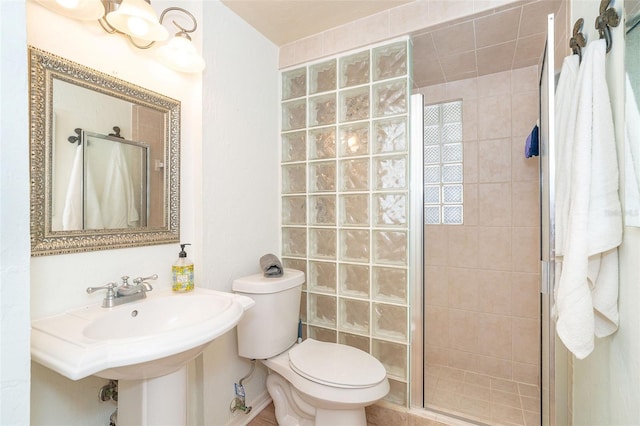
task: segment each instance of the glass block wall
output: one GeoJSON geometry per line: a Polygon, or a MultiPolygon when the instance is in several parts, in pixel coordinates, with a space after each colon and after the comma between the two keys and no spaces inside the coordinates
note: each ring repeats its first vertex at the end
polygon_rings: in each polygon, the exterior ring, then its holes
{"type": "Polygon", "coordinates": [[[409,343],[408,276],[409,139],[408,124],[410,47],[406,39],[288,70],[282,73],[281,147],[282,175],[282,254],[284,266],[305,271],[307,279],[302,293],[301,310],[304,336],[354,346],[370,353],[381,361],[386,368],[391,386],[387,401],[407,405],[409,343]]]}

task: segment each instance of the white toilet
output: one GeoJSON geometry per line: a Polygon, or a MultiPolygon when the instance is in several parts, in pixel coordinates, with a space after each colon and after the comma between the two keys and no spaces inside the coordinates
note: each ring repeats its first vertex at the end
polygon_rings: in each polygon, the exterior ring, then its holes
{"type": "Polygon", "coordinates": [[[368,353],[346,345],[318,341],[310,339],[297,343],[301,289],[305,275],[300,271],[287,268],[281,278],[265,278],[261,273],[234,280],[232,290],[255,300],[255,305],[245,313],[237,326],[239,356],[260,360],[269,370],[267,388],[274,402],[277,420],[280,426],[308,425],[327,426],[366,426],[365,407],[383,398],[389,392],[389,385],[383,365],[368,353]]]}

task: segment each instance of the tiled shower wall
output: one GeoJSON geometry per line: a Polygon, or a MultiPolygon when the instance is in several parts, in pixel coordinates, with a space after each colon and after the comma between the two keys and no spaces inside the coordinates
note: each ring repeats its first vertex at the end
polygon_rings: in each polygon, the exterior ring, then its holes
{"type": "Polygon", "coordinates": [[[391,386],[387,401],[407,405],[409,342],[408,315],[408,208],[409,139],[408,106],[410,57],[408,40],[401,40],[282,72],[282,252],[284,266],[302,270],[307,278],[302,294],[301,309],[304,337],[350,345],[370,353],[381,361],[386,368],[391,386]]]}
{"type": "Polygon", "coordinates": [[[539,382],[539,250],[538,157],[524,159],[524,143],[538,116],[538,67],[534,66],[420,89],[427,104],[463,99],[464,191],[464,223],[460,225],[425,225],[425,351],[426,397],[427,403],[435,390],[430,384],[430,367],[443,366],[537,386],[539,382]]]}

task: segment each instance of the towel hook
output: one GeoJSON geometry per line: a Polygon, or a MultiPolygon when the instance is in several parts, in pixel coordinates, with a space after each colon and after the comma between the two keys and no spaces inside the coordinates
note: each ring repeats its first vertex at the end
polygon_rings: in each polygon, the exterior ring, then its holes
{"type": "Polygon", "coordinates": [[[109,133],[108,136],[124,139],[124,137],[120,135],[120,131],[121,131],[120,127],[116,126],[115,126],[111,129],[113,129],[114,133],[109,133]]]}
{"type": "Polygon", "coordinates": [[[75,132],[77,136],[69,136],[67,140],[71,143],[76,143],[79,145],[81,142],[81,137],[82,129],[80,128],[75,128],[74,131],[75,132]]]}
{"type": "Polygon", "coordinates": [[[572,49],[573,53],[578,55],[580,62],[582,59],[582,50],[586,45],[586,40],[582,32],[581,33],[583,26],[584,22],[584,18],[579,18],[575,23],[573,29],[573,36],[570,40],[570,48],[572,49]]]}
{"type": "Polygon", "coordinates": [[[611,0],[601,0],[599,11],[600,13],[595,22],[595,28],[598,30],[600,39],[604,38],[606,43],[606,50],[607,54],[611,49],[612,43],[610,27],[617,27],[620,21],[619,16],[615,9],[609,7],[611,3],[611,0]]]}

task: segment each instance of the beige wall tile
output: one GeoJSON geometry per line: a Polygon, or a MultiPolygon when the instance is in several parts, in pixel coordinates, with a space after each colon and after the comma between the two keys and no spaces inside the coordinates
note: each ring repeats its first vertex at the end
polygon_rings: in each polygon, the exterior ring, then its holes
{"type": "Polygon", "coordinates": [[[512,310],[511,283],[511,273],[506,271],[497,271],[477,270],[476,273],[476,278],[478,281],[478,309],[484,313],[488,313],[506,315],[511,315],[512,310]]]}
{"type": "MultiPolygon", "coordinates": [[[[426,346],[425,353],[425,372],[427,379],[430,379],[432,371],[430,371],[436,367],[433,366],[446,366],[448,363],[448,354],[449,350],[439,347],[433,345],[428,342],[426,346]]],[[[436,380],[430,382],[427,384],[433,384],[435,389],[436,380]]]]}
{"type": "Polygon", "coordinates": [[[476,141],[478,136],[478,100],[474,99],[464,98],[463,103],[463,140],[466,142],[472,141],[476,141]]]}
{"type": "Polygon", "coordinates": [[[520,137],[512,138],[512,159],[511,163],[512,167],[512,177],[513,181],[538,181],[539,173],[539,157],[525,158],[524,149],[526,138],[520,137]]]}
{"type": "Polygon", "coordinates": [[[518,385],[516,382],[509,380],[497,379],[493,378],[491,381],[491,389],[494,390],[511,393],[518,395],[519,393],[518,385]]]}
{"type": "MultiPolygon", "coordinates": [[[[464,98],[465,101],[472,99],[476,99],[478,96],[478,86],[476,78],[468,78],[470,79],[459,80],[447,83],[446,86],[446,90],[447,96],[451,99],[460,99],[464,98]]],[[[464,102],[463,105],[464,108],[464,102]]]]}
{"type": "Polygon", "coordinates": [[[477,355],[478,372],[492,377],[501,378],[510,380],[512,377],[512,361],[479,355],[477,355]]]}
{"type": "Polygon", "coordinates": [[[425,228],[425,236],[424,240],[425,250],[424,257],[425,255],[425,265],[447,265],[448,251],[448,235],[445,227],[437,225],[427,225],[425,228]]]}
{"type": "Polygon", "coordinates": [[[449,307],[455,309],[479,311],[479,283],[475,278],[476,270],[465,268],[448,268],[448,273],[449,307]]]}
{"type": "Polygon", "coordinates": [[[433,21],[429,13],[429,2],[426,0],[419,0],[391,9],[389,15],[389,23],[390,33],[396,35],[421,30],[431,25],[433,21]]]}
{"type": "MultiPolygon", "coordinates": [[[[462,351],[452,349],[447,351],[447,358],[448,366],[458,369],[466,371],[477,371],[477,364],[475,355],[473,353],[462,351]]],[[[465,381],[466,379],[466,373],[465,374],[465,381]]]]}
{"type": "Polygon", "coordinates": [[[425,100],[425,104],[433,104],[442,102],[447,100],[446,93],[446,87],[445,82],[437,85],[427,87],[424,91],[425,100]]]}
{"type": "Polygon", "coordinates": [[[511,227],[480,227],[478,232],[479,244],[480,267],[484,269],[494,270],[511,271],[511,227]]]}
{"type": "Polygon", "coordinates": [[[345,25],[328,30],[322,33],[323,41],[323,51],[324,55],[331,55],[340,52],[346,51],[382,40],[389,38],[389,12],[385,11],[357,20],[345,25]]]}
{"type": "Polygon", "coordinates": [[[505,392],[499,390],[491,389],[491,402],[498,404],[515,408],[521,409],[520,397],[517,393],[505,392]]]}
{"type": "Polygon", "coordinates": [[[440,62],[444,76],[445,74],[449,80],[458,77],[456,76],[465,75],[471,73],[475,73],[477,68],[475,52],[471,51],[458,54],[440,57],[440,62]]]}
{"type": "Polygon", "coordinates": [[[540,276],[536,273],[527,273],[513,272],[511,275],[511,304],[513,316],[535,319],[539,317],[539,302],[540,276]]]}
{"type": "Polygon", "coordinates": [[[479,97],[489,97],[501,95],[511,95],[512,88],[511,83],[512,74],[511,71],[505,71],[503,72],[495,73],[481,76],[477,78],[478,94],[479,97]]]}
{"type": "Polygon", "coordinates": [[[447,268],[443,266],[430,266],[426,265],[424,268],[425,284],[425,305],[430,306],[441,306],[445,307],[448,306],[448,291],[447,268]]]}
{"type": "Polygon", "coordinates": [[[479,98],[478,105],[478,138],[482,140],[511,137],[511,96],[507,95],[500,95],[502,96],[484,97],[479,98]]]}
{"type": "Polygon", "coordinates": [[[539,261],[538,257],[539,251],[539,227],[514,227],[512,234],[513,266],[513,271],[539,273],[539,261]]]}
{"type": "Polygon", "coordinates": [[[483,355],[504,359],[511,360],[512,356],[512,346],[513,342],[511,318],[507,316],[482,313],[478,315],[478,328],[482,333],[482,337],[478,337],[478,343],[477,352],[483,355]]]}
{"type": "Polygon", "coordinates": [[[425,309],[425,338],[429,343],[431,345],[441,347],[448,347],[450,343],[449,340],[449,309],[434,306],[430,306],[425,309]]]}
{"type": "Polygon", "coordinates": [[[538,89],[538,66],[530,66],[513,70],[511,74],[512,92],[513,95],[524,92],[537,91],[538,89]]]}
{"type": "Polygon", "coordinates": [[[463,197],[464,204],[463,205],[463,223],[469,226],[473,226],[478,224],[478,185],[474,184],[466,184],[462,187],[464,192],[463,197]]]}
{"type": "Polygon", "coordinates": [[[475,20],[475,27],[476,43],[478,48],[485,47],[497,44],[506,40],[513,40],[517,39],[520,22],[521,8],[515,8],[481,18],[475,20]]]}
{"type": "Polygon", "coordinates": [[[408,415],[405,411],[395,410],[375,404],[365,407],[367,420],[367,424],[371,426],[385,426],[391,424],[401,426],[405,426],[409,424],[408,415]]]}
{"type": "Polygon", "coordinates": [[[447,264],[450,266],[473,268],[478,266],[478,231],[475,227],[459,226],[450,226],[448,229],[448,253],[447,264]]]}
{"type": "Polygon", "coordinates": [[[538,92],[533,91],[531,92],[522,93],[512,97],[512,133],[511,135],[515,137],[520,136],[523,138],[523,147],[524,145],[524,141],[531,131],[533,127],[537,122],[539,105],[538,104],[538,92]]]}
{"type": "Polygon", "coordinates": [[[479,186],[478,194],[479,226],[503,226],[501,227],[511,226],[512,209],[511,204],[511,183],[481,183],[479,186]]]}
{"type": "Polygon", "coordinates": [[[478,75],[492,74],[504,69],[510,69],[512,65],[516,46],[516,40],[479,49],[477,51],[478,75]]]}
{"type": "Polygon", "coordinates": [[[473,1],[465,0],[429,0],[429,13],[434,23],[440,23],[452,21],[461,18],[465,19],[474,12],[474,6],[473,1]]]}
{"type": "Polygon", "coordinates": [[[460,54],[466,52],[471,52],[475,50],[474,25],[472,21],[462,22],[462,23],[450,26],[437,30],[432,33],[435,46],[439,56],[451,56],[460,54]]]}
{"type": "Polygon", "coordinates": [[[541,32],[543,33],[536,34],[526,37],[519,38],[517,42],[516,49],[514,57],[513,68],[517,68],[526,67],[538,64],[543,55],[546,38],[546,32],[541,32]]]}
{"type": "Polygon", "coordinates": [[[513,226],[534,226],[538,224],[539,220],[539,184],[535,181],[527,181],[523,182],[514,182],[511,184],[512,188],[512,193],[511,197],[512,203],[512,222],[513,226]]]}
{"type": "Polygon", "coordinates": [[[533,385],[537,385],[539,382],[539,368],[537,365],[515,362],[513,362],[513,380],[522,383],[533,385]]]}
{"type": "Polygon", "coordinates": [[[478,340],[478,330],[477,313],[466,311],[449,309],[449,326],[450,342],[451,348],[463,351],[476,353],[478,340]]]}
{"type": "Polygon", "coordinates": [[[511,182],[511,162],[512,158],[511,151],[511,147],[512,143],[510,138],[497,139],[483,140],[478,141],[478,166],[479,182],[484,183],[511,182]]]}
{"type": "Polygon", "coordinates": [[[540,28],[546,28],[547,18],[548,14],[556,12],[561,2],[557,0],[538,0],[525,4],[523,7],[523,15],[527,15],[528,19],[521,22],[519,36],[528,36],[540,32],[540,28]]]}
{"type": "Polygon", "coordinates": [[[538,347],[539,345],[539,323],[536,319],[520,318],[513,318],[513,360],[516,362],[526,363],[535,365],[538,361],[539,351],[538,347]]]}

